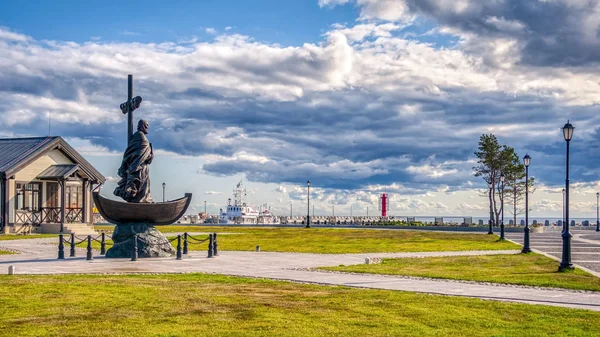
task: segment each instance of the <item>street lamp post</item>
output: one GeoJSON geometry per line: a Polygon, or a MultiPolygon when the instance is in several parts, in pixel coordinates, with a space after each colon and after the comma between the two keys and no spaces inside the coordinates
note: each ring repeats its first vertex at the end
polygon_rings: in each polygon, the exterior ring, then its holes
{"type": "Polygon", "coordinates": [[[306,227],[304,228],[311,228],[310,225],[310,182],[308,179],[307,184],[307,210],[306,227]]]}
{"type": "Polygon", "coordinates": [[[163,182],[162,185],[162,201],[165,202],[165,193],[166,183],[163,182]]]}
{"type": "Polygon", "coordinates": [[[505,177],[503,173],[502,173],[500,177],[501,185],[501,225],[500,223],[501,233],[500,240],[505,240],[505,233],[504,228],[505,230],[504,223],[504,194],[503,196],[504,190],[504,185],[505,177]]]}
{"type": "Polygon", "coordinates": [[[290,218],[294,217],[293,216],[293,208],[291,200],[290,202],[290,218]]]}
{"type": "MultiPolygon", "coordinates": [[[[490,205],[490,214],[489,225],[489,229],[488,234],[493,234],[493,228],[492,230],[493,220],[493,212],[491,208],[491,203],[490,205]]],[[[490,190],[492,192],[493,184],[491,181],[489,184],[488,182],[488,186],[490,190]]]]}
{"type": "Polygon", "coordinates": [[[597,217],[596,228],[596,232],[599,232],[600,230],[600,193],[596,193],[597,199],[597,217]]]}
{"type": "Polygon", "coordinates": [[[562,229],[561,233],[564,232],[565,224],[565,189],[562,189],[563,198],[562,202],[563,200],[562,224],[562,229]]]}
{"type": "Polygon", "coordinates": [[[332,205],[332,216],[336,217],[335,216],[335,208],[333,207],[335,207],[333,203],[332,205]]]}
{"type": "Polygon", "coordinates": [[[574,128],[568,121],[563,128],[563,132],[564,138],[566,142],[566,161],[565,200],[565,229],[562,234],[563,244],[562,259],[559,267],[559,271],[573,269],[573,266],[571,262],[571,236],[569,222],[569,158],[570,142],[572,138],[573,134],[574,128]]]}
{"type": "Polygon", "coordinates": [[[207,202],[205,199],[204,204],[204,211],[206,217],[207,214],[207,202]]]}
{"type": "Polygon", "coordinates": [[[528,210],[529,212],[528,205],[528,168],[530,164],[531,157],[527,153],[523,158],[526,171],[526,182],[525,180],[526,185],[525,206],[526,207],[525,212],[525,218],[524,239],[524,243],[522,253],[531,253],[530,244],[530,231],[528,217],[528,210]]]}

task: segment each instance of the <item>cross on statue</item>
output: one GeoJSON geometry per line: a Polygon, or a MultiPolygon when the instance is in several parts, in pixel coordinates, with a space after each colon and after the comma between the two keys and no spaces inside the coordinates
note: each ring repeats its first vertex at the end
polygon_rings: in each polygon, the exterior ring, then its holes
{"type": "Polygon", "coordinates": [[[128,76],[128,97],[127,101],[121,104],[120,108],[123,114],[127,114],[128,116],[127,145],[129,143],[133,134],[133,111],[139,107],[142,101],[142,97],[140,96],[133,97],[133,77],[130,73],[128,76]]]}

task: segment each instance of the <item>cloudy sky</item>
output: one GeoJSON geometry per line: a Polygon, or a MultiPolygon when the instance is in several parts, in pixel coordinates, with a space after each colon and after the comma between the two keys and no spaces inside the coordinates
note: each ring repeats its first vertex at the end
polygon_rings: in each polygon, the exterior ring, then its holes
{"type": "MultiPolygon", "coordinates": [[[[60,135],[67,139],[106,176],[114,178],[126,140],[126,117],[118,110],[127,93],[127,74],[134,74],[134,93],[145,98],[135,117],[148,119],[151,128],[149,137],[158,155],[151,169],[154,199],[161,199],[160,184],[166,182],[168,199],[194,192],[194,210],[216,211],[224,206],[238,180],[247,181],[249,203],[256,205],[268,203],[277,214],[288,214],[291,201],[296,215],[306,213],[306,179],[311,179],[316,214],[350,214],[376,213],[379,192],[390,192],[392,215],[486,215],[487,199],[480,196],[484,181],[473,177],[474,153],[480,134],[493,132],[502,143],[515,147],[521,157],[528,152],[532,158],[530,171],[539,184],[531,199],[533,216],[561,216],[565,143],[560,129],[569,119],[576,128],[572,146],[572,214],[577,217],[595,216],[600,140],[598,106],[600,87],[600,3],[596,0],[494,0],[293,0],[243,1],[223,0],[171,4],[149,1],[49,2],[9,2],[0,9],[0,137],[60,135]]],[[[104,192],[109,195],[115,182],[108,180],[104,192]]]]}

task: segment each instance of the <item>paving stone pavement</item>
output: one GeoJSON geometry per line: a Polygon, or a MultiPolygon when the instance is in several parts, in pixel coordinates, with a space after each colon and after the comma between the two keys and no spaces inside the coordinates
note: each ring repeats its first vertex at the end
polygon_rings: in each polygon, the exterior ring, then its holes
{"type": "MultiPolygon", "coordinates": [[[[571,252],[572,263],[576,265],[584,268],[600,277],[600,233],[592,232],[588,230],[576,230],[570,230],[573,236],[571,242],[572,247],[571,252]]],[[[560,261],[562,257],[562,239],[560,230],[541,233],[530,233],[530,247],[534,250],[544,253],[560,261]]],[[[519,244],[523,244],[523,233],[513,233],[505,233],[506,238],[519,244]]]]}
{"type": "Polygon", "coordinates": [[[192,251],[184,259],[179,261],[174,258],[163,258],[141,259],[133,263],[128,259],[107,259],[101,256],[95,256],[93,261],[85,261],[85,249],[77,249],[77,257],[57,260],[56,238],[0,241],[0,247],[23,252],[22,254],[0,256],[0,273],[6,273],[9,265],[15,266],[17,274],[109,274],[132,273],[183,273],[198,272],[250,277],[254,277],[331,285],[419,292],[424,293],[459,296],[505,301],[578,308],[600,311],[600,292],[587,292],[481,283],[469,283],[446,280],[423,279],[393,276],[321,272],[307,269],[324,266],[363,264],[366,257],[412,257],[507,254],[515,254],[519,251],[482,251],[403,253],[327,254],[221,251],[217,258],[206,258],[206,253],[201,251],[192,251]]]}

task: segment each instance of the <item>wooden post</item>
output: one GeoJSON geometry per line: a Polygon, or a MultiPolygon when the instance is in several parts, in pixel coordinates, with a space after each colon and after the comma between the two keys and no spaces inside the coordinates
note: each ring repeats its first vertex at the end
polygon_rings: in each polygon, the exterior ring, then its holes
{"type": "Polygon", "coordinates": [[[65,216],[66,204],[66,190],[65,192],[66,187],[65,180],[63,179],[59,181],[59,185],[61,189],[61,210],[60,223],[60,232],[62,233],[64,229],[65,216]]]}
{"type": "Polygon", "coordinates": [[[4,231],[7,225],[8,219],[8,208],[9,210],[8,202],[9,202],[7,197],[8,195],[7,190],[8,192],[7,184],[8,180],[6,178],[4,174],[2,174],[1,184],[2,184],[0,192],[2,197],[2,203],[0,206],[0,215],[2,223],[1,224],[0,231],[4,231]]]}
{"type": "Polygon", "coordinates": [[[88,216],[88,212],[89,208],[87,207],[88,199],[88,181],[86,177],[82,182],[82,194],[83,192],[82,201],[83,205],[82,206],[82,223],[87,223],[88,216]]]}

